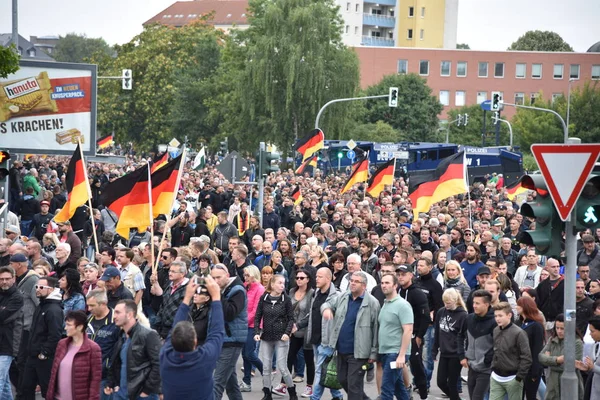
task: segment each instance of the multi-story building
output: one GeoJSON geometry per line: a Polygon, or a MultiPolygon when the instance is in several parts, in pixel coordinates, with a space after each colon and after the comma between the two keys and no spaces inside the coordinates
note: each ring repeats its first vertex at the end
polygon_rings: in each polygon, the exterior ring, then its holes
{"type": "MultiPolygon", "coordinates": [[[[18,43],[18,52],[22,59],[27,60],[50,61],[54,61],[54,59],[25,38],[19,34],[18,43]]],[[[4,34],[0,34],[0,46],[7,47],[12,44],[12,33],[6,33],[4,34]]]]}
{"type": "MultiPolygon", "coordinates": [[[[444,110],[440,118],[444,121],[448,110],[467,105],[479,104],[491,98],[495,91],[508,103],[522,104],[527,100],[535,99],[540,93],[547,99],[567,95],[569,88],[573,89],[587,81],[600,81],[600,53],[492,51],[453,50],[398,48],[372,47],[355,47],[360,62],[361,86],[365,88],[379,82],[385,75],[415,73],[425,78],[428,85],[444,106],[444,110]]],[[[514,107],[506,107],[504,113],[509,119],[515,112],[514,107]]]]}
{"type": "Polygon", "coordinates": [[[216,27],[215,28],[224,30],[226,32],[233,28],[242,29],[246,29],[249,25],[246,16],[248,5],[248,0],[196,0],[192,1],[177,1],[144,23],[144,26],[155,23],[159,23],[167,26],[180,27],[210,13],[214,13],[213,19],[209,22],[216,27]]]}
{"type": "Polygon", "coordinates": [[[340,10],[340,14],[344,22],[342,37],[344,43],[349,46],[374,46],[397,47],[442,48],[455,49],[456,45],[458,10],[458,0],[336,0],[340,10]]]}
{"type": "Polygon", "coordinates": [[[56,45],[58,44],[60,38],[58,36],[54,36],[31,36],[29,41],[33,44],[35,48],[43,51],[50,56],[54,53],[56,45]]]}

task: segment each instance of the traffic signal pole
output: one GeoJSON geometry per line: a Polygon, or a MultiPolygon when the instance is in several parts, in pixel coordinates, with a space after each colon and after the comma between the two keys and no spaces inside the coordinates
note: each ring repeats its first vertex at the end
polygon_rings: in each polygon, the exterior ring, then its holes
{"type": "MultiPolygon", "coordinates": [[[[564,360],[564,371],[561,377],[561,398],[566,399],[574,399],[578,398],[578,379],[575,368],[576,332],[576,272],[577,240],[574,225],[575,215],[573,210],[572,210],[566,223],[565,228],[565,248],[566,262],[564,276],[564,313],[565,319],[564,360]]],[[[502,104],[520,108],[529,109],[551,113],[558,117],[562,124],[564,135],[564,144],[568,144],[568,129],[564,120],[560,114],[553,110],[531,106],[519,105],[512,103],[504,103],[502,104]]]]}
{"type": "Polygon", "coordinates": [[[388,98],[390,94],[386,94],[384,95],[380,95],[360,97],[334,99],[326,103],[319,111],[316,117],[315,124],[315,129],[319,129],[319,121],[322,114],[326,108],[330,105],[335,103],[351,101],[364,100],[380,98],[388,98]]]}

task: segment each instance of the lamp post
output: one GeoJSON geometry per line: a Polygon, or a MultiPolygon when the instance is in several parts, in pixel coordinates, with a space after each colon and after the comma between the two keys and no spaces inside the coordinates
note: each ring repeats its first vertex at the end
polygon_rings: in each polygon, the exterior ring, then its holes
{"type": "Polygon", "coordinates": [[[568,90],[567,107],[566,122],[567,138],[568,136],[569,128],[570,112],[570,108],[571,88],[571,83],[576,80],[574,78],[570,78],[568,82],[568,90]]]}

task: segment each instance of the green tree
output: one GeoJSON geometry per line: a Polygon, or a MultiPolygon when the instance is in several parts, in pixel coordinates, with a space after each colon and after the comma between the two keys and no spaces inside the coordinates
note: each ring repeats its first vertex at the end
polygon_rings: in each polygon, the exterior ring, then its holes
{"type": "Polygon", "coordinates": [[[111,56],[114,52],[112,49],[103,38],[89,38],[85,35],[79,35],[75,33],[70,33],[65,36],[60,36],[54,52],[51,56],[57,61],[78,63],[87,62],[96,54],[111,56]]]}
{"type": "Polygon", "coordinates": [[[563,39],[560,35],[554,32],[536,30],[527,32],[512,43],[508,50],[521,51],[536,51],[559,52],[574,52],[573,48],[567,43],[563,39]]]}
{"type": "Polygon", "coordinates": [[[399,142],[405,140],[400,132],[392,127],[392,126],[382,121],[378,121],[375,123],[359,124],[353,127],[351,130],[344,132],[342,139],[347,140],[351,139],[359,141],[384,142],[399,142]]]}
{"type": "Polygon", "coordinates": [[[579,137],[583,143],[600,143],[600,85],[596,82],[586,82],[583,87],[579,87],[571,92],[570,122],[569,135],[579,137]]]}
{"type": "Polygon", "coordinates": [[[470,46],[466,43],[459,43],[456,45],[456,49],[465,49],[470,50],[470,46]]]}
{"type": "Polygon", "coordinates": [[[0,46],[0,78],[7,78],[11,74],[15,73],[19,68],[19,61],[20,57],[18,53],[14,50],[14,46],[6,47],[0,46]]]}
{"type": "MultiPolygon", "coordinates": [[[[564,133],[562,125],[559,119],[553,114],[536,110],[531,110],[518,108],[516,113],[511,122],[516,136],[523,152],[531,152],[531,145],[537,143],[564,143],[564,133]]],[[[564,98],[557,99],[553,104],[551,100],[545,100],[541,94],[535,101],[535,107],[542,108],[551,109],[564,116],[565,104],[564,98]]]]}
{"type": "Polygon", "coordinates": [[[203,48],[207,48],[206,40],[220,42],[222,34],[206,23],[208,16],[194,23],[176,29],[158,24],[146,27],[143,32],[122,46],[116,46],[117,56],[113,58],[105,55],[95,56],[94,61],[99,64],[99,75],[120,75],[122,68],[131,68],[133,73],[133,88],[129,91],[121,90],[121,80],[100,80],[98,86],[98,126],[100,131],[115,131],[118,142],[132,141],[142,149],[147,149],[159,143],[167,143],[173,136],[183,140],[183,135],[172,129],[182,127],[172,121],[179,121],[179,115],[173,106],[184,101],[185,97],[176,98],[177,90],[190,76],[181,72],[190,68],[200,70],[188,74],[200,74],[207,72],[205,59],[201,62],[203,48]]]}
{"type": "MultiPolygon", "coordinates": [[[[231,49],[232,57],[225,69],[235,69],[240,71],[225,79],[236,79],[235,92],[225,99],[224,110],[231,119],[224,124],[223,129],[242,140],[238,142],[252,148],[259,139],[276,144],[285,155],[291,148],[295,138],[303,136],[313,128],[316,115],[320,107],[331,99],[351,97],[357,92],[359,80],[358,60],[356,54],[341,43],[342,23],[333,0],[282,0],[275,2],[264,0],[254,0],[249,3],[249,17],[250,27],[245,31],[237,33],[235,41],[243,45],[243,49],[231,49]]],[[[320,124],[327,137],[337,137],[342,120],[347,117],[347,107],[330,107],[320,124]]]]}
{"type": "Polygon", "coordinates": [[[367,96],[385,94],[389,92],[389,87],[398,87],[398,107],[389,107],[387,99],[375,99],[366,101],[365,123],[375,123],[379,121],[383,121],[402,133],[407,141],[428,141],[435,140],[439,126],[438,117],[443,107],[426,83],[424,79],[415,74],[386,76],[377,84],[369,87],[366,91],[367,96]]]}

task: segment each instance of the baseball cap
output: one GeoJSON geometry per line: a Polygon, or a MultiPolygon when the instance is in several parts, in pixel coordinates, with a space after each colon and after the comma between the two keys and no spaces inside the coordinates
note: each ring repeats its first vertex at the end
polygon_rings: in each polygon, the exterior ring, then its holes
{"type": "Polygon", "coordinates": [[[491,275],[491,271],[489,267],[487,266],[483,266],[478,268],[477,275],[491,275]]]}
{"type": "Polygon", "coordinates": [[[205,235],[201,235],[199,238],[199,241],[202,242],[206,243],[210,243],[210,239],[209,237],[205,235]]]}
{"type": "Polygon", "coordinates": [[[45,200],[44,200],[40,202],[40,206],[45,206],[43,205],[50,206],[50,202],[49,202],[45,200]]]}
{"type": "Polygon", "coordinates": [[[493,226],[500,226],[502,225],[502,221],[499,219],[495,219],[493,222],[493,226]]]}
{"type": "Polygon", "coordinates": [[[411,228],[411,224],[409,223],[401,223],[400,226],[402,227],[406,227],[410,229],[411,228]]]}
{"type": "Polygon", "coordinates": [[[17,253],[10,257],[10,262],[19,262],[19,263],[28,261],[27,257],[23,254],[21,253],[17,253]]]}
{"type": "Polygon", "coordinates": [[[474,230],[471,228],[465,228],[464,231],[465,232],[469,231],[470,232],[474,233],[474,230]]]}
{"type": "Polygon", "coordinates": [[[21,233],[20,229],[18,226],[9,224],[9,225],[6,226],[5,232],[16,233],[14,234],[20,235],[21,233]]]}
{"type": "Polygon", "coordinates": [[[396,268],[396,272],[401,272],[405,273],[407,272],[414,273],[412,266],[408,265],[401,265],[396,268]]]}
{"type": "Polygon", "coordinates": [[[421,246],[419,245],[415,245],[417,246],[413,246],[415,247],[413,248],[415,252],[421,252],[422,250],[421,246]]]}
{"type": "Polygon", "coordinates": [[[108,281],[110,279],[119,276],[120,278],[120,273],[118,269],[115,266],[111,266],[106,268],[100,280],[104,281],[108,281]]]}

